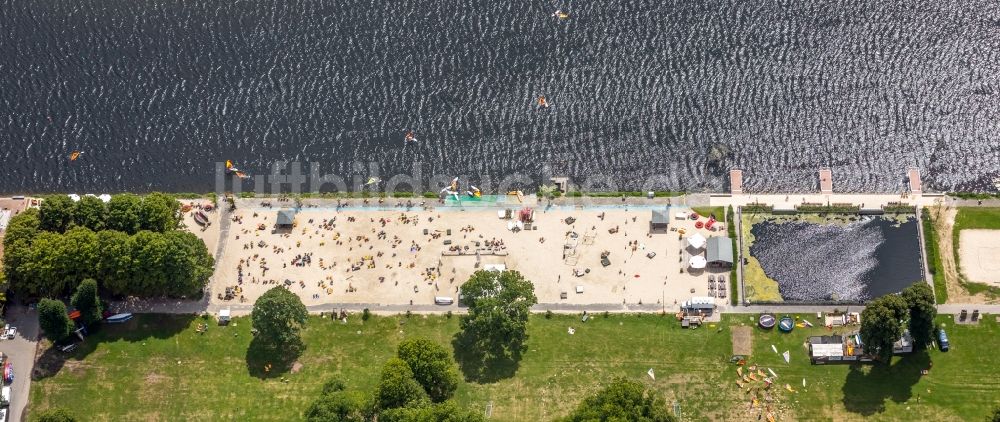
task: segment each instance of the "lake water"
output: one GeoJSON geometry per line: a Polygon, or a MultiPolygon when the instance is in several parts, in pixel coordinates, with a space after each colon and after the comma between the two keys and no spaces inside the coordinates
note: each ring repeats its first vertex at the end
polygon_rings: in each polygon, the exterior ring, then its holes
{"type": "Polygon", "coordinates": [[[751,255],[757,259],[768,276],[777,281],[782,298],[789,302],[845,301],[850,302],[861,302],[890,293],[896,293],[922,279],[917,222],[914,218],[901,223],[878,217],[848,223],[820,224],[801,222],[786,222],[778,223],[767,221],[754,224],[751,230],[755,240],[750,249],[751,255]]]}
{"type": "Polygon", "coordinates": [[[747,191],[804,191],[816,189],[816,168],[832,166],[839,191],[901,191],[906,166],[919,166],[927,183],[940,190],[987,189],[1000,173],[1000,106],[1000,3],[985,0],[707,1],[457,1],[257,0],[245,1],[165,0],[0,0],[0,192],[97,192],[131,190],[208,191],[214,188],[214,164],[230,158],[249,173],[262,174],[277,160],[321,163],[321,173],[348,174],[356,162],[377,164],[381,175],[410,172],[416,162],[422,174],[467,174],[472,182],[519,173],[537,178],[543,168],[578,181],[600,174],[608,176],[617,188],[723,190],[728,168],[742,167],[747,191]],[[419,141],[406,146],[402,137],[411,129],[419,141]],[[75,149],[85,152],[75,163],[66,158],[75,149]],[[551,16],[557,8],[569,13],[568,20],[551,16]],[[545,96],[551,107],[538,108],[537,97],[545,96]]]}

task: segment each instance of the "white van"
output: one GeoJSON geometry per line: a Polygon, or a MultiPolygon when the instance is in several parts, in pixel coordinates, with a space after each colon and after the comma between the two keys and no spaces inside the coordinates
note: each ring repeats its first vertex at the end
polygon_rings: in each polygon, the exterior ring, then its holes
{"type": "Polygon", "coordinates": [[[440,305],[450,305],[454,303],[454,302],[453,298],[449,297],[437,296],[435,298],[435,304],[440,305]]]}
{"type": "MultiPolygon", "coordinates": [[[[0,391],[0,397],[2,397],[3,407],[5,408],[10,405],[11,395],[11,386],[4,386],[0,391]]],[[[0,419],[0,421],[5,421],[6,419],[5,417],[0,419]]]]}

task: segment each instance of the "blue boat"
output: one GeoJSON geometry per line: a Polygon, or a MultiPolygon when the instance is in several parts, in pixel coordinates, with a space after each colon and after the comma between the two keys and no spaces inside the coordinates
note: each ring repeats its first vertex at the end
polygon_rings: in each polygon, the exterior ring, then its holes
{"type": "Polygon", "coordinates": [[[111,323],[123,323],[133,318],[133,313],[121,313],[117,314],[111,316],[106,319],[106,322],[111,323]]]}
{"type": "Polygon", "coordinates": [[[785,332],[791,332],[794,327],[794,320],[790,317],[786,315],[781,318],[778,323],[778,327],[780,331],[785,332]]]}

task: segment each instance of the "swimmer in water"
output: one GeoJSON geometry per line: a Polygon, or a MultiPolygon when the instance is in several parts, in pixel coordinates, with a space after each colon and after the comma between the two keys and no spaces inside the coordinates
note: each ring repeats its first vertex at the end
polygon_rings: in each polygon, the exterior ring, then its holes
{"type": "Polygon", "coordinates": [[[542,107],[548,108],[549,106],[544,96],[539,96],[538,101],[538,105],[542,107]]]}
{"type": "Polygon", "coordinates": [[[408,131],[404,138],[404,142],[406,143],[413,142],[417,141],[412,131],[408,131]]]}

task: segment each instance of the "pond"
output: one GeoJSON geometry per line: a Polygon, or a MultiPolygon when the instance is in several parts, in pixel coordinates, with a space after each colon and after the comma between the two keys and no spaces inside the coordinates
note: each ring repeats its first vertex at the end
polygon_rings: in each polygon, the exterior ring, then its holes
{"type": "Polygon", "coordinates": [[[750,248],[750,255],[757,259],[767,276],[777,281],[783,302],[815,302],[828,301],[861,302],[890,293],[896,293],[922,279],[917,221],[913,218],[900,221],[879,217],[862,217],[852,221],[823,224],[796,221],[786,222],[763,221],[752,225],[751,232],[755,239],[750,248]]]}

